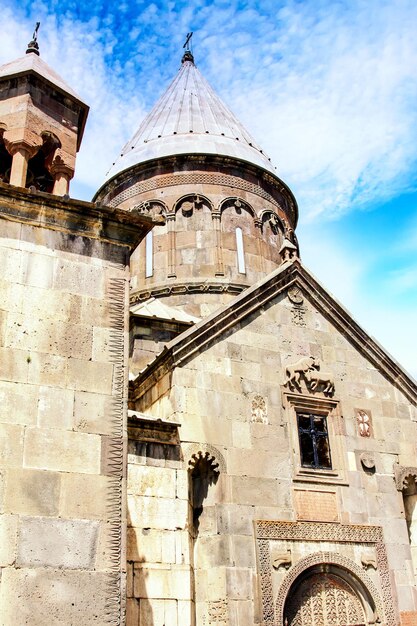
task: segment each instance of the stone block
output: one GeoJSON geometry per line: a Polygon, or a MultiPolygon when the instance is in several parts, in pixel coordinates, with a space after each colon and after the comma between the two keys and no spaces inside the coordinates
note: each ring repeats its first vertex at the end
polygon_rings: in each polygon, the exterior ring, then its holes
{"type": "Polygon", "coordinates": [[[156,568],[139,564],[135,565],[134,586],[134,596],[137,598],[172,599],[191,600],[191,573],[189,567],[174,566],[167,568],[162,567],[156,568]]]}
{"type": "Polygon", "coordinates": [[[110,351],[111,345],[111,336],[112,332],[111,329],[98,326],[93,327],[93,333],[92,356],[93,361],[105,361],[107,362],[112,360],[110,351]]]}
{"type": "Polygon", "coordinates": [[[232,547],[232,562],[239,568],[256,568],[255,542],[253,537],[247,536],[236,535],[231,537],[232,547]]]}
{"type": "Polygon", "coordinates": [[[126,626],[139,626],[139,602],[134,598],[128,598],[126,604],[126,626]]]}
{"type": "MultiPolygon", "coordinates": [[[[258,478],[246,476],[231,476],[232,488],[232,493],[233,501],[240,504],[261,505],[265,505],[267,502],[269,506],[284,506],[284,502],[280,497],[280,493],[279,484],[277,480],[270,478],[258,478]]],[[[287,490],[289,490],[289,484],[286,483],[287,490]]]]}
{"type": "Polygon", "coordinates": [[[68,518],[85,519],[106,519],[108,516],[110,503],[109,499],[110,485],[110,477],[91,474],[64,473],[62,476],[60,505],[59,510],[60,516],[68,518]]]}
{"type": "Polygon", "coordinates": [[[141,563],[160,563],[163,561],[162,556],[162,540],[163,534],[162,532],[148,529],[132,527],[128,527],[127,532],[127,560],[141,563]]]}
{"type": "Polygon", "coordinates": [[[10,290],[10,306],[9,310],[13,313],[19,313],[25,316],[31,316],[38,319],[47,320],[53,319],[68,322],[70,319],[73,323],[76,318],[74,314],[74,302],[73,297],[62,298],[62,293],[43,288],[33,287],[22,284],[14,284],[10,290]]]}
{"type": "Polygon", "coordinates": [[[191,561],[191,553],[192,549],[189,531],[187,530],[183,531],[175,531],[176,547],[176,555],[175,562],[178,564],[189,564],[191,561]]]}
{"type": "Polygon", "coordinates": [[[251,447],[251,438],[250,423],[248,422],[233,421],[232,426],[232,440],[234,448],[247,449],[251,447]]]}
{"type": "Polygon", "coordinates": [[[28,359],[31,357],[28,351],[17,350],[9,348],[0,348],[0,379],[5,381],[20,382],[27,382],[29,365],[28,359]]]}
{"type": "Polygon", "coordinates": [[[86,360],[81,360],[77,358],[71,358],[68,362],[67,377],[68,387],[80,391],[94,392],[94,393],[111,395],[112,391],[113,371],[113,364],[86,360]]]}
{"type": "Polygon", "coordinates": [[[128,496],[128,517],[131,526],[139,528],[151,528],[163,530],[167,530],[186,529],[188,522],[188,502],[181,500],[174,500],[146,497],[138,498],[134,496],[128,496]]]}
{"type": "Polygon", "coordinates": [[[55,472],[44,471],[40,470],[16,469],[7,473],[6,487],[5,492],[5,509],[7,512],[28,515],[55,516],[58,512],[60,493],[61,475],[55,472]]]}
{"type": "Polygon", "coordinates": [[[105,274],[101,265],[89,262],[75,262],[71,260],[65,260],[61,258],[56,264],[53,279],[53,289],[96,298],[104,297],[104,282],[105,274]]]}
{"type": "Polygon", "coordinates": [[[59,388],[63,388],[66,386],[67,358],[57,355],[30,351],[28,355],[30,359],[28,366],[28,380],[33,384],[45,386],[51,386],[59,388]]]}
{"type": "Polygon", "coordinates": [[[95,572],[34,568],[24,569],[4,568],[2,578],[0,596],[0,612],[2,626],[60,626],[64,624],[82,626],[102,626],[106,623],[105,608],[105,603],[108,596],[108,575],[95,572]]]}
{"type": "Polygon", "coordinates": [[[0,423],[0,467],[22,467],[23,449],[23,444],[24,430],[23,426],[12,424],[6,424],[0,423]]]}
{"type": "Polygon", "coordinates": [[[159,498],[168,498],[175,499],[176,495],[176,471],[172,469],[157,467],[143,467],[131,464],[128,469],[127,488],[129,494],[140,495],[159,498]]]}
{"type": "Polygon", "coordinates": [[[84,391],[75,391],[74,408],[74,428],[87,433],[108,434],[112,434],[112,428],[111,417],[113,413],[112,398],[108,396],[84,391]]]}
{"type": "Polygon", "coordinates": [[[101,450],[101,438],[97,435],[68,431],[64,432],[47,429],[27,428],[25,433],[24,448],[24,467],[69,472],[100,474],[101,450]]]}
{"type": "Polygon", "coordinates": [[[37,406],[38,388],[29,384],[24,386],[16,383],[8,382],[0,382],[0,421],[4,423],[10,423],[26,425],[31,425],[36,423],[37,413],[37,406]]]}
{"type": "Polygon", "coordinates": [[[19,280],[24,285],[46,289],[51,289],[53,279],[54,267],[56,260],[52,254],[27,253],[22,256],[20,268],[20,273],[19,280]]]}
{"type": "Polygon", "coordinates": [[[18,545],[17,563],[19,567],[49,567],[67,569],[93,569],[97,544],[99,523],[95,521],[62,519],[41,517],[22,517],[21,521],[18,545]]]}
{"type": "Polygon", "coordinates": [[[72,390],[44,386],[39,388],[38,407],[38,424],[41,428],[62,429],[69,430],[73,428],[74,398],[74,391],[72,390]]]}
{"type": "Polygon", "coordinates": [[[11,318],[9,314],[5,343],[7,347],[82,359],[88,360],[92,353],[92,326],[65,322],[53,319],[45,320],[28,315],[16,314],[11,318]]]}
{"type": "Polygon", "coordinates": [[[254,507],[235,504],[225,504],[216,506],[217,524],[217,532],[222,534],[243,535],[253,536],[254,507]]]}
{"type": "Polygon", "coordinates": [[[140,611],[139,612],[139,622],[140,626],[165,626],[165,618],[164,601],[156,599],[148,599],[145,597],[140,599],[139,604],[140,611]]]}
{"type": "Polygon", "coordinates": [[[14,564],[16,558],[18,523],[18,516],[13,515],[1,514],[0,517],[0,567],[5,567],[14,564]]]}
{"type": "Polygon", "coordinates": [[[198,569],[209,569],[213,567],[220,567],[232,564],[230,536],[226,535],[215,535],[213,536],[200,536],[196,542],[195,547],[195,556],[194,567],[198,569]]]}

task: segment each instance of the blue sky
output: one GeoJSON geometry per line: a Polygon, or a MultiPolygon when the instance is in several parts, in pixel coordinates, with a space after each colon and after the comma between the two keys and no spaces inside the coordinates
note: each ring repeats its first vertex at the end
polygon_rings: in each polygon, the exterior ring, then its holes
{"type": "Polygon", "coordinates": [[[42,58],[59,72],[92,108],[71,191],[72,196],[90,200],[124,143],[132,136],[144,116],[178,70],[185,34],[192,29],[194,54],[198,68],[271,157],[279,175],[294,191],[300,208],[299,236],[303,261],[354,316],[408,371],[417,376],[416,348],[417,344],[417,38],[415,34],[417,7],[415,0],[214,0],[104,3],[100,2],[3,0],[1,11],[0,64],[22,55],[37,20],[41,21],[39,40],[42,58]]]}

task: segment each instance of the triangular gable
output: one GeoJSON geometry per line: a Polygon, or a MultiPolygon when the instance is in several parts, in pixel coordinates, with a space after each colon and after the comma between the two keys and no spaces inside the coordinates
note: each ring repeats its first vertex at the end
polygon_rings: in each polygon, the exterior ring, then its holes
{"type": "Polygon", "coordinates": [[[215,340],[279,295],[286,292],[291,286],[298,286],[311,303],[352,345],[366,359],[390,382],[402,392],[413,404],[417,404],[417,384],[407,372],[379,345],[377,341],[367,334],[344,307],[334,299],[308,270],[297,260],[282,264],[279,268],[257,283],[240,294],[231,302],[183,333],[166,345],[164,349],[130,385],[131,399],[136,400],[166,372],[182,364],[207,347],[215,340]]]}

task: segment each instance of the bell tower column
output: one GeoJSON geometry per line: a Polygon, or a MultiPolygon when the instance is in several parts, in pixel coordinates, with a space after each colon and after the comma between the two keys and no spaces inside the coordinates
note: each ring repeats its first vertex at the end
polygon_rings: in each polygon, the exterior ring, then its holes
{"type": "Polygon", "coordinates": [[[4,140],[6,148],[11,156],[13,156],[10,177],[10,184],[20,187],[25,187],[26,183],[28,166],[29,159],[33,157],[39,149],[40,145],[36,146],[30,145],[27,142],[23,141],[8,142],[6,136],[4,136],[4,140]]]}

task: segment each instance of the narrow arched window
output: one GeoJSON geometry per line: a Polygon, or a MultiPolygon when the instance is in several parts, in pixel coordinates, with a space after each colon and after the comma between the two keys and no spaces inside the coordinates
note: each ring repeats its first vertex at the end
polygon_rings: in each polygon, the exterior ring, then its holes
{"type": "Polygon", "coordinates": [[[153,231],[149,231],[145,238],[145,278],[151,277],[153,274],[153,231]]]}
{"type": "Polygon", "coordinates": [[[236,227],[236,238],[237,260],[238,272],[244,274],[246,273],[245,264],[244,254],[243,235],[241,227],[236,227]]]}

